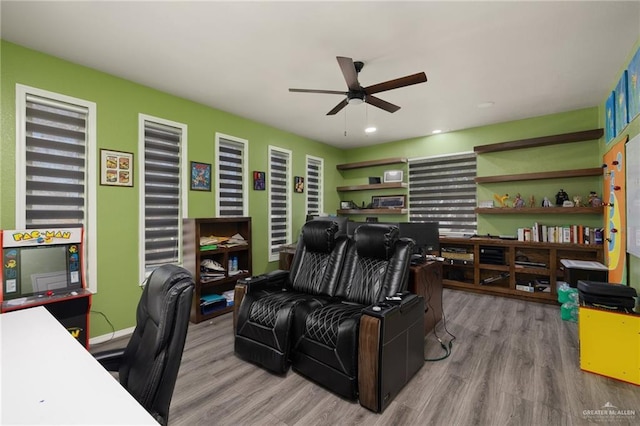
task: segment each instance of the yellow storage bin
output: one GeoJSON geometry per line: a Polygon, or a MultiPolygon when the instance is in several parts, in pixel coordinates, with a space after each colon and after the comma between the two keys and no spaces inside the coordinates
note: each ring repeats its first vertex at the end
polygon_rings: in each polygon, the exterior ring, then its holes
{"type": "Polygon", "coordinates": [[[635,384],[640,386],[640,315],[624,314],[580,306],[579,314],[580,366],[582,370],[594,373],[635,384]]]}

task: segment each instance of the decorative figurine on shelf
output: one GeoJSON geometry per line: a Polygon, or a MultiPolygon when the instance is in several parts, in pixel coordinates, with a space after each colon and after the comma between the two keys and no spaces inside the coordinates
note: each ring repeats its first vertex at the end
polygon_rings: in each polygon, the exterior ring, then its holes
{"type": "Polygon", "coordinates": [[[595,191],[591,191],[589,195],[588,203],[590,207],[598,207],[602,206],[602,201],[595,191]]]}
{"type": "Polygon", "coordinates": [[[552,207],[552,205],[548,197],[544,197],[541,205],[543,206],[541,207],[552,207]]]}
{"type": "Polygon", "coordinates": [[[559,206],[563,206],[564,202],[569,200],[569,197],[567,193],[562,189],[560,189],[558,193],[556,195],[556,205],[559,206]]]}
{"type": "Polygon", "coordinates": [[[525,206],[525,201],[521,198],[521,194],[519,193],[517,193],[514,200],[513,204],[513,208],[521,208],[525,206]]]}
{"type": "Polygon", "coordinates": [[[509,196],[508,194],[505,194],[501,196],[497,194],[494,194],[494,198],[498,203],[500,207],[507,207],[507,203],[509,196]]]}
{"type": "Polygon", "coordinates": [[[583,207],[582,198],[580,195],[577,195],[573,197],[574,206],[577,207],[583,207]]]}
{"type": "Polygon", "coordinates": [[[531,195],[529,199],[529,206],[530,208],[534,208],[535,206],[535,199],[534,195],[531,195]]]}

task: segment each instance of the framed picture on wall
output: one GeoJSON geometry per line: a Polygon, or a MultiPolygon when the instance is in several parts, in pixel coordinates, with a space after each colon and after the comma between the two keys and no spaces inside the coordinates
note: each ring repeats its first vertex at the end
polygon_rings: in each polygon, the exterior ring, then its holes
{"type": "Polygon", "coordinates": [[[610,96],[607,99],[605,105],[605,131],[606,143],[610,142],[614,139],[616,135],[615,118],[615,92],[611,92],[610,96]]]}
{"type": "Polygon", "coordinates": [[[265,176],[265,172],[259,171],[254,171],[253,174],[253,178],[254,190],[265,190],[266,180],[265,176]]]}
{"type": "Polygon", "coordinates": [[[211,191],[211,164],[205,163],[195,162],[191,161],[191,190],[206,191],[211,191]]]}
{"type": "Polygon", "coordinates": [[[294,191],[297,193],[303,193],[304,191],[304,177],[298,176],[297,175],[294,179],[294,191]]]}
{"type": "Polygon", "coordinates": [[[114,186],[133,187],[133,169],[134,165],[133,160],[133,153],[102,149],[100,151],[101,166],[100,171],[100,184],[103,185],[114,186]]]}

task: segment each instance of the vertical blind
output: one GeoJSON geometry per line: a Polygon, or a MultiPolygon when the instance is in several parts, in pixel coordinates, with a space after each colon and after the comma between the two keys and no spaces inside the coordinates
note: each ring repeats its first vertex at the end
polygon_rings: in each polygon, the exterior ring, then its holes
{"type": "Polygon", "coordinates": [[[307,176],[306,193],[307,215],[317,215],[321,213],[322,207],[322,182],[323,178],[322,174],[323,160],[318,158],[307,157],[307,176]]]}
{"type": "Polygon", "coordinates": [[[26,95],[26,140],[25,144],[26,176],[25,188],[26,200],[26,228],[53,226],[75,227],[86,225],[86,166],[87,126],[88,108],[77,106],[32,95],[26,95]]]}
{"type": "Polygon", "coordinates": [[[144,125],[144,216],[145,271],[149,272],[162,264],[179,262],[179,241],[181,228],[180,201],[181,197],[180,156],[182,133],[181,129],[145,120],[144,125]]]}
{"type": "Polygon", "coordinates": [[[289,170],[290,154],[286,152],[277,150],[270,148],[269,188],[270,232],[270,259],[277,259],[281,246],[287,244],[288,240],[289,202],[289,193],[288,188],[289,180],[289,170]]]}
{"type": "Polygon", "coordinates": [[[476,205],[476,186],[474,180],[476,176],[476,153],[465,153],[463,154],[447,155],[421,159],[409,160],[409,197],[410,221],[416,222],[439,221],[440,232],[454,234],[476,234],[477,221],[474,209],[476,205]]]}
{"type": "Polygon", "coordinates": [[[243,162],[244,156],[244,144],[221,138],[219,140],[218,165],[218,188],[219,208],[219,216],[245,216],[244,186],[244,180],[245,166],[243,162]]]}

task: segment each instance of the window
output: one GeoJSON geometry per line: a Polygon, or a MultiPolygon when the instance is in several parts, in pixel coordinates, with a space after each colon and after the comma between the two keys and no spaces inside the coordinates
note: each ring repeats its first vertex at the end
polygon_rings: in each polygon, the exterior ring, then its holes
{"type": "Polygon", "coordinates": [[[216,216],[221,217],[235,217],[248,216],[248,174],[246,164],[247,147],[248,143],[246,140],[226,135],[216,133],[215,141],[217,178],[216,181],[216,216]]]}
{"type": "Polygon", "coordinates": [[[269,234],[269,261],[277,261],[279,258],[279,253],[281,246],[290,243],[290,223],[291,209],[290,202],[291,198],[290,191],[290,184],[291,180],[290,171],[290,167],[291,151],[275,147],[269,146],[269,176],[268,180],[269,194],[269,221],[270,225],[269,234]]]}
{"type": "Polygon", "coordinates": [[[476,216],[474,210],[476,203],[476,188],[474,180],[476,173],[476,156],[474,152],[451,155],[447,155],[418,159],[410,159],[409,164],[409,197],[410,221],[414,222],[427,221],[438,221],[441,234],[475,234],[477,226],[476,216]]]}
{"type": "Polygon", "coordinates": [[[84,227],[84,256],[87,287],[93,292],[97,291],[96,226],[95,216],[96,194],[96,152],[96,103],[21,85],[16,85],[16,229],[28,229],[50,227],[84,227]]]}
{"type": "Polygon", "coordinates": [[[306,158],[306,215],[317,215],[323,212],[323,159],[307,155],[306,158]]]}
{"type": "Polygon", "coordinates": [[[188,180],[185,175],[188,169],[185,159],[187,132],[186,125],[140,114],[139,119],[140,132],[139,139],[139,152],[141,153],[139,162],[140,190],[140,259],[144,260],[141,264],[140,283],[157,267],[164,264],[181,264],[182,217],[186,217],[186,192],[183,187],[188,180]]]}

